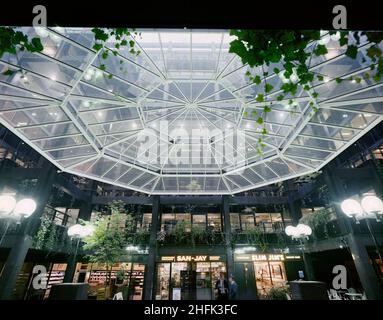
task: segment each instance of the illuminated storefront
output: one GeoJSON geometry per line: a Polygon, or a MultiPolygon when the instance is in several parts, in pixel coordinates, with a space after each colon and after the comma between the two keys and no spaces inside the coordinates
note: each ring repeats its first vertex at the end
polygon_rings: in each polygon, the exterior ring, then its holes
{"type": "MultiPolygon", "coordinates": [[[[290,280],[295,280],[298,276],[298,272],[287,272],[287,265],[301,261],[301,255],[290,255],[266,253],[249,253],[251,254],[243,253],[239,254],[234,254],[234,259],[236,267],[236,274],[239,281],[238,285],[249,288],[239,288],[243,291],[247,291],[249,297],[257,295],[256,296],[261,299],[268,294],[271,288],[283,286],[290,280]]],[[[290,265],[288,269],[292,269],[290,265]]]]}
{"type": "Polygon", "coordinates": [[[155,300],[206,300],[215,299],[215,284],[218,279],[221,272],[227,274],[225,257],[218,255],[175,255],[173,256],[161,256],[160,260],[157,264],[156,277],[156,289],[155,300]]]}
{"type": "Polygon", "coordinates": [[[89,298],[98,299],[112,298],[115,293],[122,292],[125,300],[142,300],[143,294],[145,264],[140,263],[125,262],[121,263],[117,263],[108,268],[105,264],[78,264],[75,282],[84,282],[89,283],[89,298]]]}

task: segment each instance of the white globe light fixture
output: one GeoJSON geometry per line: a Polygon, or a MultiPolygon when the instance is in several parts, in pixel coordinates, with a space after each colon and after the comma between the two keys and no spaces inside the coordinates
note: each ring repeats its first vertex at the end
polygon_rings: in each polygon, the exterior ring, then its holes
{"type": "Polygon", "coordinates": [[[16,215],[23,216],[21,217],[27,218],[33,214],[36,209],[37,205],[35,201],[33,199],[25,198],[27,199],[23,199],[18,202],[17,203],[14,209],[13,213],[16,215]]]}
{"type": "Polygon", "coordinates": [[[72,237],[76,237],[80,238],[82,236],[83,230],[82,226],[80,224],[76,224],[68,228],[68,236],[72,237]]]}
{"type": "Polygon", "coordinates": [[[382,200],[375,196],[366,196],[362,199],[361,204],[361,205],[364,211],[369,214],[383,214],[383,204],[382,200]]]}
{"type": "Polygon", "coordinates": [[[363,214],[363,210],[359,202],[353,199],[345,199],[341,204],[341,208],[342,210],[347,216],[352,217],[356,216],[361,215],[363,214]]]}
{"type": "Polygon", "coordinates": [[[94,231],[94,227],[89,225],[85,226],[82,226],[82,232],[81,237],[87,237],[92,235],[94,231]]]}
{"type": "Polygon", "coordinates": [[[285,234],[289,236],[293,236],[295,233],[295,227],[293,226],[287,226],[285,229],[285,234]]]}
{"type": "Polygon", "coordinates": [[[14,209],[16,205],[16,200],[13,196],[9,195],[1,195],[0,198],[0,215],[9,215],[14,209]]]}

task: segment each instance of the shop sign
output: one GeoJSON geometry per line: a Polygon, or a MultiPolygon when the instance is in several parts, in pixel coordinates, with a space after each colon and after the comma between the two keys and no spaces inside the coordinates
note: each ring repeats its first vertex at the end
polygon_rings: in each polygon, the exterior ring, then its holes
{"type": "Polygon", "coordinates": [[[209,261],[207,255],[194,255],[196,256],[188,255],[178,255],[180,256],[176,256],[176,261],[179,262],[202,262],[209,261]]]}
{"type": "Polygon", "coordinates": [[[238,254],[236,255],[235,256],[235,261],[284,261],[285,259],[284,255],[282,254],[238,254]]]}
{"type": "Polygon", "coordinates": [[[287,260],[300,260],[301,258],[301,256],[299,255],[286,255],[285,258],[287,260]]]}
{"type": "Polygon", "coordinates": [[[178,255],[174,256],[161,256],[161,261],[164,262],[207,262],[222,261],[221,256],[217,255],[218,256],[198,255],[178,255]]]}

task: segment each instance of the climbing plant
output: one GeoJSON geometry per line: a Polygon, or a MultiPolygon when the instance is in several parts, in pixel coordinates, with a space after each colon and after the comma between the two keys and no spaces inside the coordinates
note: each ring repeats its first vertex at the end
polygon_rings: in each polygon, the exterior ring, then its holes
{"type": "Polygon", "coordinates": [[[317,111],[315,100],[318,96],[313,83],[315,79],[320,83],[326,81],[324,74],[318,73],[310,69],[312,58],[326,55],[328,51],[326,45],[330,40],[337,43],[340,47],[344,48],[345,55],[353,59],[357,59],[358,48],[361,44],[362,39],[366,39],[370,44],[366,51],[366,57],[362,58],[362,63],[366,63],[371,70],[360,76],[340,77],[335,79],[336,83],[347,81],[361,82],[363,78],[367,79],[371,78],[375,81],[380,81],[383,74],[383,63],[382,50],[379,45],[383,42],[383,32],[351,31],[328,31],[330,32],[303,30],[252,30],[236,29],[229,32],[235,39],[231,42],[229,51],[239,56],[243,64],[248,65],[249,69],[246,74],[252,82],[260,87],[259,93],[255,96],[255,101],[265,105],[261,112],[253,110],[252,115],[258,124],[263,126],[262,135],[268,134],[265,125],[265,116],[270,112],[273,105],[269,99],[270,94],[277,95],[275,101],[287,101],[292,109],[297,107],[291,97],[296,95],[299,88],[303,88],[311,98],[310,105],[313,111],[317,111]],[[273,72],[282,80],[279,88],[275,88],[268,80],[273,72]]]}
{"type": "Polygon", "coordinates": [[[256,228],[252,229],[244,230],[243,233],[245,235],[246,239],[246,243],[253,245],[257,247],[262,251],[260,252],[265,252],[268,247],[268,243],[266,237],[266,236],[259,228],[256,228]]]}
{"type": "MultiPolygon", "coordinates": [[[[140,54],[140,50],[136,47],[135,37],[140,37],[141,34],[133,29],[125,28],[102,28],[97,27],[90,29],[94,36],[94,42],[93,49],[100,52],[101,59],[106,60],[110,55],[118,56],[122,49],[128,48],[129,53],[137,56],[140,54]]],[[[19,28],[15,27],[1,26],[0,29],[0,60],[5,53],[16,55],[18,51],[36,52],[40,52],[44,49],[41,38],[38,34],[34,37],[30,37],[19,28]]],[[[13,70],[8,68],[2,71],[2,75],[11,75],[16,72],[21,70],[13,70]]],[[[99,67],[102,71],[106,71],[106,63],[101,63],[99,67]]],[[[119,63],[123,66],[124,59],[120,58],[119,63]]],[[[107,77],[111,80],[113,76],[110,72],[107,77]]],[[[122,70],[122,66],[119,68],[122,70]]]]}

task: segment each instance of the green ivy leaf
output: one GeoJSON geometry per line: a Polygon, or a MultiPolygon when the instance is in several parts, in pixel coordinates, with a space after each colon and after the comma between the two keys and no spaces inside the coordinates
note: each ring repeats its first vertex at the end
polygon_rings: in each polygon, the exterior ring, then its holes
{"type": "Polygon", "coordinates": [[[353,45],[349,45],[346,50],[345,55],[353,59],[355,59],[357,56],[358,50],[357,46],[353,45]]]}
{"type": "Polygon", "coordinates": [[[258,94],[256,97],[256,101],[259,102],[263,102],[264,100],[264,95],[262,94],[258,94]]]}
{"type": "Polygon", "coordinates": [[[324,81],[324,77],[321,75],[317,75],[317,79],[320,81],[324,81]]]}
{"type": "Polygon", "coordinates": [[[265,86],[265,92],[267,93],[271,92],[274,87],[270,84],[268,83],[266,83],[265,86]]]}
{"type": "Polygon", "coordinates": [[[257,74],[254,78],[253,82],[254,80],[254,84],[255,82],[258,86],[261,82],[261,77],[258,75],[257,74]]]}
{"type": "Polygon", "coordinates": [[[16,72],[14,70],[8,69],[6,71],[2,72],[3,75],[8,76],[12,75],[16,72]]]}
{"type": "Polygon", "coordinates": [[[95,43],[93,46],[93,49],[97,51],[101,50],[103,46],[103,45],[99,43],[95,43]]]}
{"type": "Polygon", "coordinates": [[[279,74],[280,70],[279,68],[274,68],[273,70],[275,74],[279,74]]]}
{"type": "Polygon", "coordinates": [[[104,64],[102,64],[99,66],[100,70],[105,71],[106,69],[106,65],[104,64]]]}
{"type": "Polygon", "coordinates": [[[342,82],[344,80],[341,78],[336,78],[335,80],[338,84],[342,82]]]}
{"type": "Polygon", "coordinates": [[[268,106],[264,106],[263,110],[265,114],[266,113],[267,113],[271,112],[271,108],[268,106]]]}
{"type": "Polygon", "coordinates": [[[136,43],[132,40],[130,40],[129,43],[130,47],[133,48],[135,44],[136,43]]]}
{"type": "Polygon", "coordinates": [[[94,33],[95,37],[96,40],[107,41],[107,40],[109,36],[105,31],[100,28],[93,28],[91,31],[94,33]]]}
{"type": "Polygon", "coordinates": [[[255,121],[259,124],[262,125],[264,122],[263,118],[261,117],[260,117],[255,121]]]}
{"type": "Polygon", "coordinates": [[[31,42],[34,47],[33,50],[33,52],[41,52],[43,50],[43,46],[41,42],[40,38],[36,38],[36,37],[32,39],[31,42]]]}
{"type": "Polygon", "coordinates": [[[263,135],[267,134],[267,132],[266,128],[263,128],[261,134],[263,135]]]}
{"type": "Polygon", "coordinates": [[[328,53],[328,51],[325,45],[316,45],[318,46],[314,49],[313,53],[317,56],[324,55],[328,53]]]}
{"type": "Polygon", "coordinates": [[[111,75],[110,73],[108,76],[108,79],[112,79],[113,77],[112,73],[111,75]]]}
{"type": "Polygon", "coordinates": [[[108,57],[108,55],[109,51],[104,51],[102,54],[102,59],[107,59],[108,57]]]}
{"type": "Polygon", "coordinates": [[[282,101],[284,99],[284,95],[278,95],[277,97],[277,101],[282,101]]]}

